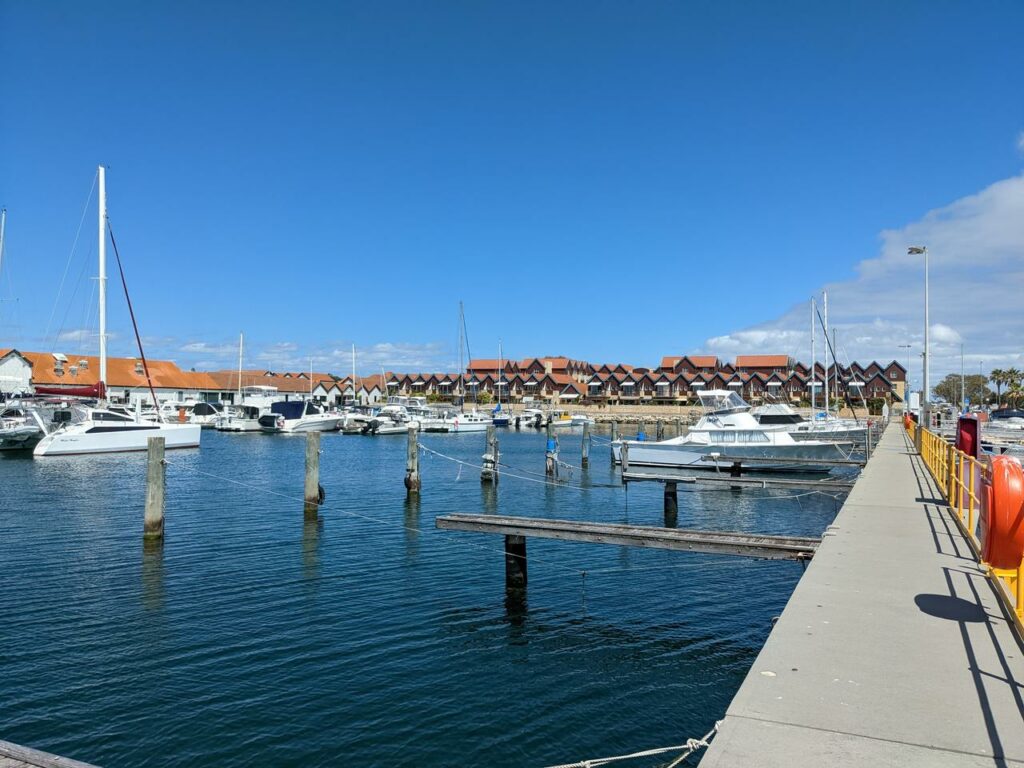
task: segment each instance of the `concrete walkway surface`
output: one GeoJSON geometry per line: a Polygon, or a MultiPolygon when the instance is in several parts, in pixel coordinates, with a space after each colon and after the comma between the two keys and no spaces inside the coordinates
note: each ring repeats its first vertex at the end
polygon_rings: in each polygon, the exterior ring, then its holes
{"type": "Polygon", "coordinates": [[[946,766],[1024,766],[1024,652],[994,590],[957,527],[941,495],[895,420],[886,430],[864,472],[828,532],[731,705],[717,737],[700,764],[702,768],[860,766],[940,767],[946,766]]]}

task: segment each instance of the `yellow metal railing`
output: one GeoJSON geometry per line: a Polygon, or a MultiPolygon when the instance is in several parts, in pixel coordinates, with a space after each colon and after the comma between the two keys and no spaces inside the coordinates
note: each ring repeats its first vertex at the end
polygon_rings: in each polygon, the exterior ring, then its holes
{"type": "MultiPolygon", "coordinates": [[[[980,562],[984,562],[981,557],[981,543],[976,531],[977,523],[980,512],[980,485],[987,468],[985,463],[957,449],[940,436],[910,420],[906,427],[910,438],[916,446],[920,438],[920,453],[924,463],[946,499],[954,518],[980,562]]],[[[998,569],[987,565],[988,573],[998,587],[997,591],[1015,618],[1018,632],[1024,637],[1024,560],[1016,569],[998,569]]]]}

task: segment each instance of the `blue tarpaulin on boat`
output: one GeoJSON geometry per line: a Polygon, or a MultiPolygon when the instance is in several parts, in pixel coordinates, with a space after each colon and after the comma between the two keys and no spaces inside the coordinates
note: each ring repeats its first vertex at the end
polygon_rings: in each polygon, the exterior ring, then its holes
{"type": "Polygon", "coordinates": [[[271,405],[271,412],[282,416],[288,420],[299,419],[304,415],[305,403],[301,401],[290,401],[286,402],[278,402],[271,405]]]}

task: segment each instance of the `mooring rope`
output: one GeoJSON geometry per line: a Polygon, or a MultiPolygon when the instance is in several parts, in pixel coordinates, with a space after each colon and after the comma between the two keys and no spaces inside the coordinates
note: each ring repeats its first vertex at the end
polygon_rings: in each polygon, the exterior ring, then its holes
{"type": "Polygon", "coordinates": [[[722,721],[717,721],[711,730],[700,739],[689,738],[684,744],[646,750],[622,755],[584,760],[571,763],[548,766],[547,768],[596,768],[615,762],[659,755],[683,750],[682,754],[676,757],[666,768],[674,768],[700,749],[708,747],[712,738],[719,731],[722,721]]]}

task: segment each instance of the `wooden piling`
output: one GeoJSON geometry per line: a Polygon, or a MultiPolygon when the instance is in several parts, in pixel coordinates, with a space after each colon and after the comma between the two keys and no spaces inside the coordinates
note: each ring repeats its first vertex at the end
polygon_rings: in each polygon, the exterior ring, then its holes
{"type": "MultiPolygon", "coordinates": [[[[619,426],[617,421],[613,421],[611,424],[610,436],[612,444],[619,440],[619,426]]],[[[610,461],[613,467],[615,463],[614,444],[610,449],[610,461]]]]}
{"type": "Polygon", "coordinates": [[[621,470],[623,477],[623,484],[626,484],[625,475],[629,472],[628,449],[628,442],[623,441],[620,447],[620,454],[621,470]]]}
{"type": "Polygon", "coordinates": [[[144,515],[144,539],[162,539],[164,532],[166,463],[164,459],[165,447],[165,437],[150,437],[147,441],[147,450],[146,497],[144,515]]]}
{"type": "Polygon", "coordinates": [[[590,431],[590,426],[589,422],[584,422],[583,427],[582,442],[581,465],[582,468],[589,468],[589,463],[590,431]]]}
{"type": "Polygon", "coordinates": [[[638,427],[636,437],[637,441],[646,441],[645,423],[642,419],[638,423],[638,427]]]}
{"type": "Polygon", "coordinates": [[[320,432],[315,431],[306,433],[304,501],[307,508],[316,509],[320,502],[319,467],[320,463],[320,432]]]}
{"type": "Polygon", "coordinates": [[[417,428],[414,426],[410,426],[408,432],[408,441],[406,475],[404,481],[407,492],[407,497],[418,496],[421,489],[421,482],[419,470],[419,462],[417,428]]]}
{"type": "Polygon", "coordinates": [[[865,444],[865,459],[871,459],[873,436],[872,434],[873,426],[871,422],[868,422],[866,431],[865,444]]]}
{"type": "Polygon", "coordinates": [[[486,440],[487,448],[483,458],[481,473],[481,482],[497,484],[498,480],[498,461],[499,455],[498,444],[498,440],[495,426],[492,424],[487,426],[486,435],[486,440]]]}
{"type": "Polygon", "coordinates": [[[664,483],[664,511],[665,527],[676,527],[678,512],[678,496],[677,483],[673,481],[669,481],[664,483]]]}
{"type": "Polygon", "coordinates": [[[545,468],[547,476],[557,480],[558,474],[558,458],[557,441],[554,435],[554,427],[550,418],[547,423],[546,455],[545,468]]]}
{"type": "Polygon", "coordinates": [[[676,417],[674,421],[675,429],[675,437],[678,437],[682,435],[682,421],[681,417],[676,417]]]}
{"type": "Polygon", "coordinates": [[[518,535],[505,535],[505,555],[506,591],[520,591],[525,590],[527,583],[527,560],[526,537],[518,535]]]}
{"type": "Polygon", "coordinates": [[[664,439],[664,422],[659,418],[656,422],[656,440],[660,442],[664,439]]]}

